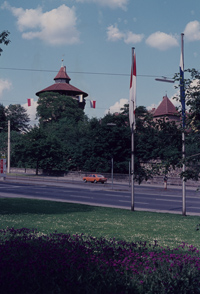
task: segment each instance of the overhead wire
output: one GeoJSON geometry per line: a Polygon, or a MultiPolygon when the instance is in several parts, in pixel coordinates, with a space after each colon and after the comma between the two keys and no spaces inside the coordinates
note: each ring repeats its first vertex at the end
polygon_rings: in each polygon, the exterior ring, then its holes
{"type": "MultiPolygon", "coordinates": [[[[115,76],[130,76],[130,73],[115,73],[97,72],[73,71],[68,71],[68,73],[75,74],[80,74],[97,75],[115,76]]],[[[14,70],[23,71],[40,72],[53,72],[57,73],[58,72],[57,70],[43,69],[38,69],[20,68],[14,68],[4,67],[0,67],[0,70],[14,70]]],[[[141,74],[137,74],[137,76],[142,77],[154,78],[159,77],[163,77],[163,74],[162,76],[158,75],[141,74]]],[[[166,77],[169,75],[165,75],[166,77]]]]}

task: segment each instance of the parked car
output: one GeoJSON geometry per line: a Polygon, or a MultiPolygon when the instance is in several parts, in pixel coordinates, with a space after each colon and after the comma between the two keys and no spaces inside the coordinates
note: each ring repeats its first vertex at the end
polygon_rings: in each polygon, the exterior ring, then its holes
{"type": "Polygon", "coordinates": [[[107,177],[106,179],[103,175],[97,174],[91,174],[88,176],[83,177],[83,181],[86,182],[90,182],[97,183],[99,182],[103,184],[104,183],[107,181],[107,177]]]}

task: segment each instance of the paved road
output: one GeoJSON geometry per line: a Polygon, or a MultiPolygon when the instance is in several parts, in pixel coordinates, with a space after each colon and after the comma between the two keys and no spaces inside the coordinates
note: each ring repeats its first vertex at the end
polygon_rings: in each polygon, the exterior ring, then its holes
{"type": "MultiPolygon", "coordinates": [[[[0,182],[0,197],[23,197],[37,199],[41,199],[81,203],[92,205],[104,206],[130,209],[131,205],[131,190],[128,184],[115,184],[109,183],[104,185],[100,184],[84,183],[80,181],[73,181],[73,182],[53,180],[43,179],[42,180],[34,178],[25,181],[23,178],[14,178],[10,177],[5,180],[0,182]]],[[[177,213],[182,214],[182,192],[181,187],[170,187],[166,190],[162,186],[140,185],[142,186],[135,185],[135,194],[134,198],[135,210],[142,210],[164,212],[177,213]]],[[[197,188],[186,188],[186,210],[187,214],[200,215],[200,192],[195,189],[197,188]]]]}

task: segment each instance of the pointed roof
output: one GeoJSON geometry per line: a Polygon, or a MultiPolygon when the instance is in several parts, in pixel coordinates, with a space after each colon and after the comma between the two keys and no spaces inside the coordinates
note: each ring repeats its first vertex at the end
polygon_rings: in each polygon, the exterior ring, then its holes
{"type": "Polygon", "coordinates": [[[153,114],[153,117],[167,116],[172,115],[176,116],[180,114],[179,113],[176,109],[176,108],[172,102],[171,102],[167,96],[168,95],[164,96],[162,101],[153,114]]]}
{"type": "Polygon", "coordinates": [[[66,70],[66,66],[61,66],[61,67],[58,73],[54,79],[55,81],[59,79],[59,80],[63,80],[63,82],[65,82],[69,83],[70,79],[71,80],[69,76],[67,75],[66,70]]]}
{"type": "Polygon", "coordinates": [[[67,74],[66,71],[66,67],[62,65],[58,73],[55,78],[54,77],[55,82],[54,84],[36,93],[37,96],[45,92],[56,92],[69,96],[75,97],[79,95],[83,95],[84,98],[88,96],[88,94],[75,87],[69,83],[71,79],[70,78],[67,74]]]}

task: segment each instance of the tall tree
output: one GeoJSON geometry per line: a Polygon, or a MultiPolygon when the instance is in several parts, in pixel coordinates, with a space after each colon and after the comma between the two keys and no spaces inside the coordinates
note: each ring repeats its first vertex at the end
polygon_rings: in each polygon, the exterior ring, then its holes
{"type": "MultiPolygon", "coordinates": [[[[8,45],[10,43],[10,39],[9,41],[8,37],[10,33],[7,31],[2,31],[4,32],[0,33],[0,44],[8,45]]],[[[0,55],[1,57],[1,53],[3,52],[3,50],[0,46],[0,55]]]]}
{"type": "Polygon", "coordinates": [[[46,92],[48,93],[45,93],[41,94],[38,100],[37,115],[39,118],[40,124],[46,125],[47,123],[54,122],[52,123],[57,122],[63,118],[67,118],[68,121],[72,121],[76,123],[84,118],[84,114],[83,110],[79,108],[77,101],[70,97],[64,95],[60,95],[59,93],[46,92]]]}
{"type": "Polygon", "coordinates": [[[28,131],[30,119],[25,108],[19,104],[13,104],[15,105],[10,104],[6,109],[5,107],[5,112],[7,120],[7,121],[10,120],[10,126],[12,131],[23,132],[24,132],[28,131]]]}
{"type": "MultiPolygon", "coordinates": [[[[199,142],[200,134],[200,71],[194,69],[189,69],[185,70],[185,76],[188,76],[185,79],[185,98],[187,110],[186,111],[186,118],[185,141],[185,148],[186,150],[185,155],[185,159],[186,171],[180,174],[187,180],[192,179],[198,180],[200,177],[200,155],[199,150],[200,146],[199,142]]],[[[175,74],[175,80],[178,81],[180,80],[180,74],[175,74]]],[[[175,98],[180,101],[180,97],[178,94],[175,98]]]]}
{"type": "Polygon", "coordinates": [[[6,124],[7,119],[6,121],[6,119],[5,108],[2,103],[1,105],[0,103],[0,131],[4,132],[7,131],[6,124]]]}

